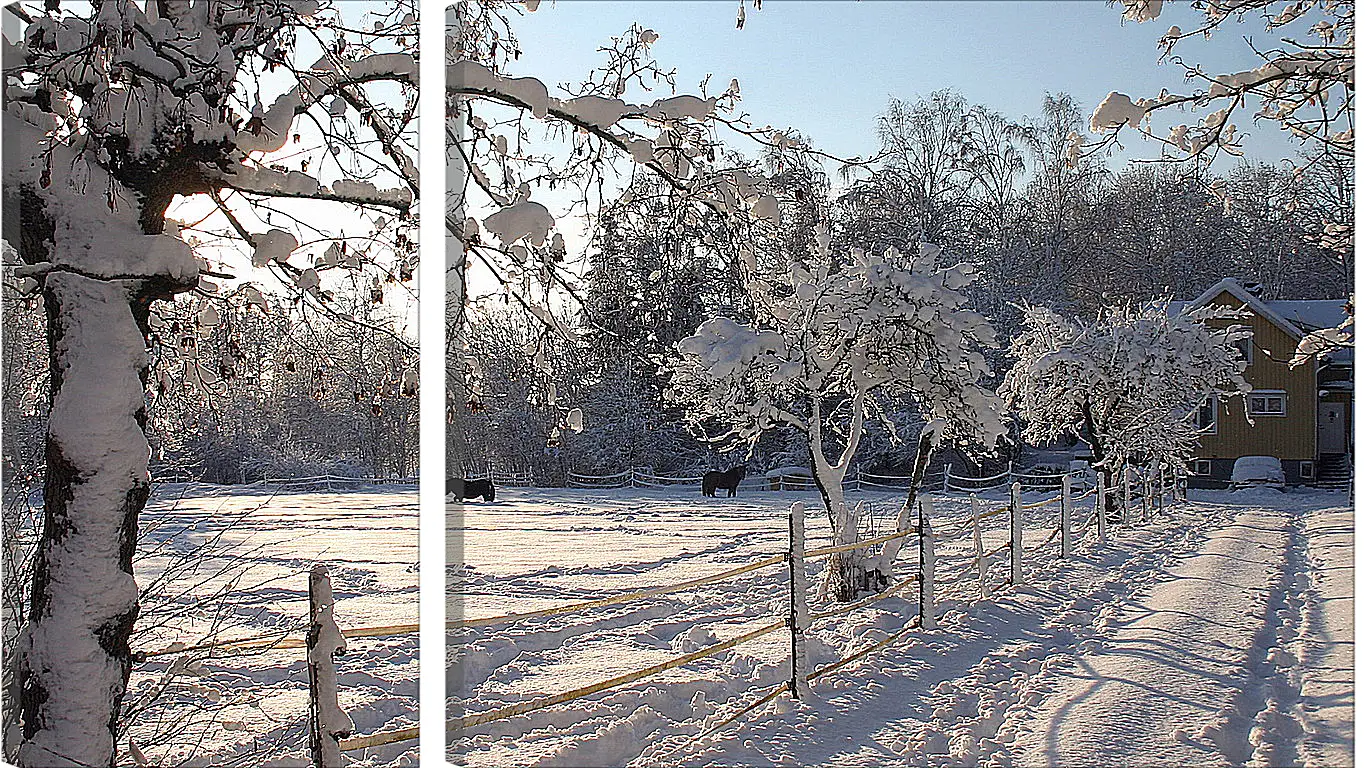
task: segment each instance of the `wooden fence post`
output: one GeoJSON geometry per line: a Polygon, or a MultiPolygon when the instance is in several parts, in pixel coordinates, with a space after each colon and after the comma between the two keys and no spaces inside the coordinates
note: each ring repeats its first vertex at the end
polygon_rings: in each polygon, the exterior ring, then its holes
{"type": "Polygon", "coordinates": [[[1021,483],[1015,480],[1010,489],[1009,524],[1009,542],[1011,575],[1010,580],[1012,584],[1017,585],[1022,584],[1022,512],[1020,499],[1021,489],[1021,483]]]}
{"type": "Polygon", "coordinates": [[[929,516],[926,512],[924,500],[920,498],[919,503],[920,571],[920,592],[921,602],[920,606],[921,624],[922,629],[936,629],[934,587],[935,556],[934,551],[934,539],[929,516]]]}
{"type": "Polygon", "coordinates": [[[1060,522],[1061,556],[1064,560],[1071,555],[1072,547],[1071,535],[1072,497],[1072,474],[1065,474],[1061,479],[1062,484],[1061,491],[1061,518],[1060,522]]]}
{"type": "Polygon", "coordinates": [[[803,691],[808,691],[808,684],[805,678],[807,662],[804,631],[809,622],[806,594],[807,586],[804,565],[804,516],[806,506],[804,502],[794,502],[789,515],[790,548],[789,553],[789,614],[787,618],[791,640],[791,675],[787,685],[792,698],[800,698],[803,691]]]}
{"type": "Polygon", "coordinates": [[[952,464],[950,462],[945,464],[944,469],[944,477],[942,491],[945,495],[949,490],[949,480],[950,480],[952,464]]]}
{"type": "Polygon", "coordinates": [[[1131,493],[1131,479],[1129,471],[1129,467],[1125,461],[1121,468],[1123,491],[1122,523],[1125,527],[1130,525],[1131,493]]]}
{"type": "Polygon", "coordinates": [[[986,564],[984,558],[984,550],[980,525],[981,502],[977,494],[972,494],[970,509],[972,528],[974,559],[977,566],[979,595],[980,599],[985,600],[988,596],[986,574],[986,564]]]}
{"type": "Polygon", "coordinates": [[[339,741],[353,733],[354,725],[348,714],[339,705],[335,658],[346,652],[345,640],[335,620],[333,594],[327,567],[318,563],[311,570],[309,577],[310,625],[306,639],[308,664],[310,705],[309,720],[309,743],[313,768],[340,768],[343,759],[339,741]]]}
{"type": "Polygon", "coordinates": [[[1096,501],[1097,534],[1099,542],[1104,545],[1107,541],[1108,524],[1107,517],[1108,498],[1114,490],[1105,486],[1105,474],[1101,471],[1097,471],[1096,476],[1097,488],[1096,501]]]}

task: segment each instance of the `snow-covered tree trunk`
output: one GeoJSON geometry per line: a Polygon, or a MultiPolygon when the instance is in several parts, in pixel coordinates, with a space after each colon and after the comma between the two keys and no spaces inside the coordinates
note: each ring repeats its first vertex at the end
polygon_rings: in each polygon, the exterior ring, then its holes
{"type": "MultiPolygon", "coordinates": [[[[1082,439],[1091,449],[1091,466],[1102,488],[1115,488],[1115,483],[1113,470],[1108,461],[1109,453],[1105,444],[1100,437],[1100,431],[1097,427],[1092,404],[1087,401],[1081,405],[1082,423],[1082,439]]],[[[1101,506],[1101,514],[1110,515],[1117,507],[1117,500],[1100,493],[1098,500],[1101,506]]]]}
{"type": "Polygon", "coordinates": [[[48,317],[52,386],[50,423],[46,441],[47,471],[44,489],[45,522],[42,542],[37,554],[27,628],[21,643],[19,676],[22,740],[14,758],[19,766],[114,766],[118,712],[132,664],[129,639],[140,606],[132,566],[139,516],[150,493],[144,388],[148,367],[143,329],[148,305],[143,280],[97,279],[67,272],[48,273],[44,291],[48,317]]]}
{"type": "MultiPolygon", "coordinates": [[[[907,496],[897,518],[895,531],[905,530],[910,524],[930,458],[937,445],[937,437],[942,426],[936,422],[924,426],[921,431],[907,496]]],[[[877,577],[884,584],[890,584],[891,570],[906,540],[903,538],[890,541],[884,547],[876,565],[877,577]]]]}
{"type": "MultiPolygon", "coordinates": [[[[813,401],[808,437],[814,481],[826,507],[835,544],[850,544],[858,540],[857,519],[848,508],[844,496],[843,482],[864,431],[863,407],[867,391],[860,389],[853,399],[853,415],[848,426],[847,442],[837,463],[831,464],[825,455],[824,435],[822,413],[818,398],[813,401]]],[[[865,549],[833,553],[830,557],[826,578],[826,588],[838,601],[850,601],[868,586],[868,557],[865,549]]]]}

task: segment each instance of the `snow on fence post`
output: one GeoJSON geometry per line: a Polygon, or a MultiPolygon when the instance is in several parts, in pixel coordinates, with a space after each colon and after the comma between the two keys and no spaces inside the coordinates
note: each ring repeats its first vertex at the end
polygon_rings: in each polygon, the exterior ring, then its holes
{"type": "Polygon", "coordinates": [[[1072,496],[1072,475],[1068,473],[1061,477],[1061,504],[1060,537],[1061,557],[1064,559],[1070,556],[1072,548],[1071,533],[1071,520],[1073,503],[1072,496]]]}
{"type": "Polygon", "coordinates": [[[950,462],[945,464],[944,469],[944,475],[942,491],[945,495],[949,490],[949,483],[950,481],[952,464],[950,462]]]}
{"type": "Polygon", "coordinates": [[[1013,460],[1009,460],[1007,464],[1006,478],[1007,482],[1013,482],[1015,477],[1015,473],[1014,464],[1013,460]]]}
{"type": "Polygon", "coordinates": [[[804,528],[805,502],[794,502],[789,514],[790,549],[788,555],[790,600],[787,621],[791,637],[791,675],[788,685],[789,692],[793,698],[801,698],[803,693],[809,693],[809,684],[805,677],[808,668],[804,631],[810,622],[806,599],[807,585],[804,563],[804,528]]]}
{"type": "Polygon", "coordinates": [[[351,735],[354,729],[353,721],[340,706],[338,699],[338,686],[335,658],[346,652],[346,641],[335,621],[333,592],[327,567],[323,564],[316,564],[311,570],[309,577],[310,626],[306,637],[309,683],[309,744],[313,768],[340,768],[343,759],[339,741],[351,735]]]}
{"type": "Polygon", "coordinates": [[[1018,481],[1014,481],[1010,487],[1009,522],[1010,527],[1009,536],[1010,563],[1011,570],[1010,583],[1018,586],[1023,583],[1022,572],[1022,512],[1020,498],[1022,484],[1018,481]]]}
{"type": "Polygon", "coordinates": [[[923,629],[936,629],[934,589],[935,555],[934,550],[934,539],[930,521],[930,514],[926,512],[926,502],[922,496],[919,500],[920,573],[920,605],[921,625],[923,629]]]}
{"type": "Polygon", "coordinates": [[[972,529],[974,558],[977,569],[979,596],[983,601],[988,597],[986,575],[986,568],[980,523],[981,503],[977,494],[973,493],[971,497],[971,504],[970,509],[972,529]]]}

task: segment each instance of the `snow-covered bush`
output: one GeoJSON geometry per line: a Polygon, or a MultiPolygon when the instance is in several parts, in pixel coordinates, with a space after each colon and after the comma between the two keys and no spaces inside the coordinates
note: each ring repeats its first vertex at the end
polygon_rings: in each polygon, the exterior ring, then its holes
{"type": "Polygon", "coordinates": [[[1203,321],[1240,316],[1228,309],[1209,307],[1171,316],[1162,302],[1140,306],[1126,305],[1108,308],[1093,322],[1066,318],[1037,306],[1026,310],[1024,332],[1010,344],[1015,361],[998,391],[1023,422],[1022,436],[1032,444],[1044,444],[1065,436],[1078,436],[1092,448],[1092,464],[1108,479],[1124,463],[1183,465],[1192,455],[1202,428],[1195,422],[1198,409],[1210,398],[1223,399],[1250,389],[1241,375],[1246,365],[1236,348],[1236,342],[1251,335],[1247,327],[1234,324],[1218,329],[1203,321]]]}
{"type": "MultiPolygon", "coordinates": [[[[978,383],[990,373],[980,349],[994,343],[994,333],[983,317],[966,309],[961,289],[972,281],[974,272],[968,265],[939,266],[940,249],[927,244],[908,257],[893,249],[881,255],[857,251],[839,259],[830,248],[828,232],[820,232],[808,265],[798,260],[788,273],[754,281],[750,288],[759,319],[749,324],[722,317],[708,320],[678,345],[668,397],[685,408],[688,426],[722,448],[751,447],[765,432],[787,427],[805,436],[810,459],[836,542],[856,541],[857,523],[844,501],[842,485],[870,419],[885,418],[884,398],[896,396],[912,399],[928,422],[921,434],[934,444],[941,438],[992,448],[1004,431],[997,397],[978,383]]],[[[861,553],[830,559],[831,591],[840,599],[850,599],[871,582],[861,553]]]]}

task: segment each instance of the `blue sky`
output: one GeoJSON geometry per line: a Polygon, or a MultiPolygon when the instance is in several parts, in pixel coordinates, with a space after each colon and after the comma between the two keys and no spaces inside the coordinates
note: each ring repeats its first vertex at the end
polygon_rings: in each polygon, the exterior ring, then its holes
{"type": "MultiPolygon", "coordinates": [[[[765,0],[762,12],[749,5],[744,30],[734,29],[738,1],[722,0],[606,2],[602,0],[547,0],[514,27],[526,53],[512,70],[556,83],[583,75],[600,61],[596,48],[637,21],[661,34],[651,51],[663,65],[677,67],[679,91],[693,92],[706,73],[712,73],[711,93],[722,92],[732,76],[740,80],[745,108],[759,126],[792,127],[814,138],[821,148],[842,156],[865,155],[875,151],[874,119],[893,95],[907,100],[947,86],[1013,119],[1039,115],[1043,93],[1070,92],[1087,115],[1111,89],[1137,96],[1186,90],[1182,71],[1172,63],[1159,64],[1155,42],[1173,23],[1187,30],[1196,28],[1198,18],[1187,6],[1169,2],[1158,21],[1141,24],[1122,21],[1122,8],[1097,1],[1039,2],[954,2],[765,0]]],[[[1221,31],[1210,40],[1188,39],[1177,50],[1212,72],[1239,71],[1260,65],[1242,37],[1265,34],[1255,21],[1221,31]]],[[[1244,120],[1239,127],[1249,131],[1248,156],[1269,161],[1292,157],[1295,146],[1272,124],[1244,120]]],[[[1124,143],[1129,157],[1157,156],[1159,147],[1132,134],[1124,143]]]]}

